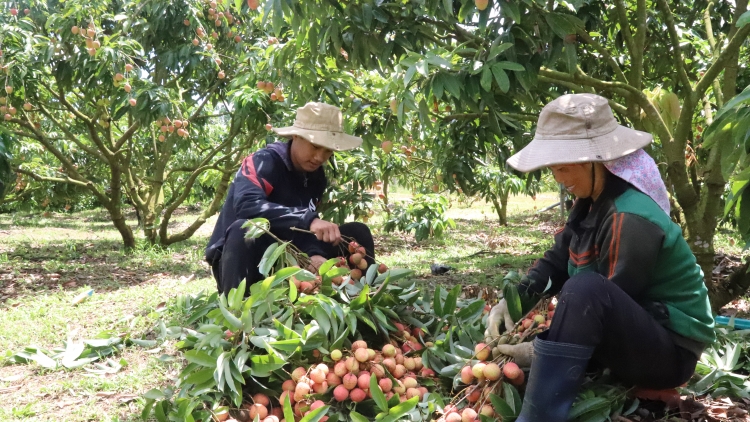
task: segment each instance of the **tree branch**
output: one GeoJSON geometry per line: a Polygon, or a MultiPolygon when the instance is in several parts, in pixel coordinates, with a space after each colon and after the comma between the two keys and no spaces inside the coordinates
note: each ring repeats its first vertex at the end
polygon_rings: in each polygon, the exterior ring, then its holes
{"type": "Polygon", "coordinates": [[[623,0],[614,0],[617,15],[624,41],[629,52],[631,52],[631,56],[636,52],[635,45],[632,34],[630,30],[630,25],[628,20],[626,7],[623,0]]]}
{"type": "Polygon", "coordinates": [[[582,38],[584,42],[591,45],[599,54],[601,54],[613,70],[617,76],[620,81],[624,83],[628,83],[628,79],[622,70],[617,62],[612,56],[609,51],[605,48],[599,43],[593,39],[585,28],[582,27],[578,29],[577,34],[582,38]]]}
{"type": "MultiPolygon", "coordinates": [[[[676,23],[673,15],[666,0],[657,0],[658,6],[664,16],[673,51],[673,59],[676,71],[685,91],[689,94],[692,93],[692,87],[684,66],[684,60],[680,44],[680,40],[676,30],[676,23]]],[[[698,97],[702,97],[702,93],[697,93],[698,97]]],[[[645,2],[645,0],[638,0],[645,2]]]]}
{"type": "Polygon", "coordinates": [[[13,171],[29,176],[35,180],[41,182],[47,182],[66,183],[86,188],[88,188],[88,183],[73,179],[67,176],[64,178],[58,178],[54,177],[42,176],[36,174],[30,171],[22,169],[21,167],[16,167],[13,171]]]}
{"type": "MultiPolygon", "coordinates": [[[[750,25],[745,25],[737,31],[729,41],[727,45],[721,52],[719,56],[700,79],[696,85],[695,90],[695,94],[698,98],[702,98],[706,90],[725,67],[733,56],[738,53],[739,49],[750,34],[750,25]]],[[[725,98],[727,101],[729,98],[725,98]]]]}
{"type": "Polygon", "coordinates": [[[39,108],[46,117],[50,120],[65,134],[68,139],[76,144],[80,148],[100,161],[106,164],[108,161],[104,155],[100,152],[90,147],[79,141],[75,135],[64,125],[58,120],[47,110],[45,106],[40,104],[39,108]]]}

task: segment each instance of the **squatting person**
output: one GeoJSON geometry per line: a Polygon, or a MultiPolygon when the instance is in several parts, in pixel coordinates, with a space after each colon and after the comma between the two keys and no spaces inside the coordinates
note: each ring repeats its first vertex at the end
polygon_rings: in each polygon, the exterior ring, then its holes
{"type": "MultiPolygon", "coordinates": [[[[531,342],[497,346],[493,351],[514,357],[519,366],[530,366],[530,374],[519,422],[548,422],[565,421],[590,360],[608,369],[624,383],[648,389],[664,389],[678,387],[689,379],[704,348],[714,341],[713,320],[703,274],[680,229],[670,218],[668,195],[654,160],[642,149],[652,141],[651,135],[618,125],[605,98],[590,93],[560,96],[545,106],[540,114],[534,139],[529,145],[508,160],[509,165],[525,173],[544,167],[550,168],[556,180],[577,198],[564,228],[555,235],[555,243],[531,269],[518,291],[533,300],[545,295],[558,295],[558,303],[550,329],[531,342]],[[544,291],[551,279],[551,289],[544,291]]],[[[490,312],[486,341],[491,342],[505,330],[514,327],[505,302],[501,300],[490,312]]]]}
{"type": "Polygon", "coordinates": [[[241,228],[247,219],[262,217],[269,220],[271,233],[283,240],[289,241],[309,256],[314,270],[329,258],[347,255],[346,248],[341,247],[342,236],[353,238],[366,249],[368,265],[374,263],[374,242],[369,228],[365,224],[355,222],[338,225],[320,218],[317,211],[327,184],[323,167],[335,151],[344,151],[359,147],[363,139],[343,133],[341,111],[335,106],[312,102],[298,109],[293,126],[273,129],[279,135],[290,139],[286,142],[275,142],[245,158],[233,181],[205,252],[205,257],[211,266],[219,293],[227,293],[245,278],[247,287],[262,279],[258,266],[265,251],[275,240],[267,234],[255,239],[244,239],[246,230],[241,228]],[[292,230],[294,227],[312,232],[313,234],[292,230]]]}

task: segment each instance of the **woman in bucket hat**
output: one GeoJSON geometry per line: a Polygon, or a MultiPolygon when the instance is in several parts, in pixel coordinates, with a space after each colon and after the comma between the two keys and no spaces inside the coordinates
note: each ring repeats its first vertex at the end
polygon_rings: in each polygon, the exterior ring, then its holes
{"type": "MultiPolygon", "coordinates": [[[[643,149],[652,141],[651,135],[619,125],[613,115],[606,98],[591,94],[563,95],[545,106],[540,114],[534,139],[527,147],[507,160],[510,166],[526,173],[544,167],[550,168],[557,182],[562,184],[577,198],[564,228],[555,235],[555,244],[529,271],[518,290],[531,303],[545,295],[558,295],[558,304],[550,328],[531,343],[496,346],[493,351],[514,357],[519,365],[531,368],[521,413],[517,421],[566,421],[589,361],[610,369],[613,374],[627,384],[648,389],[667,389],[681,385],[691,377],[703,349],[714,340],[713,321],[702,272],[682,235],[681,228],[670,220],[667,192],[654,161],[643,149]],[[544,291],[550,281],[551,289],[544,291]]],[[[505,302],[501,300],[490,312],[486,341],[493,342],[501,332],[514,326],[505,302]]]]}
{"type": "Polygon", "coordinates": [[[211,265],[219,292],[226,293],[246,279],[247,287],[263,278],[257,268],[265,251],[275,240],[267,235],[248,240],[244,239],[245,229],[240,228],[247,219],[262,217],[269,220],[271,232],[279,238],[291,242],[310,257],[315,268],[327,259],[348,253],[338,246],[343,236],[354,238],[366,251],[368,264],[374,263],[374,243],[369,228],[361,223],[347,223],[340,226],[321,219],[317,211],[327,184],[323,166],[335,151],[346,151],[361,146],[362,138],[345,134],[342,128],[342,113],[337,107],[322,103],[312,102],[297,110],[296,118],[292,126],[273,129],[279,135],[290,140],[286,142],[275,142],[245,158],[230,188],[205,253],[206,259],[211,265]],[[292,230],[293,227],[313,232],[315,235],[292,230]]]}

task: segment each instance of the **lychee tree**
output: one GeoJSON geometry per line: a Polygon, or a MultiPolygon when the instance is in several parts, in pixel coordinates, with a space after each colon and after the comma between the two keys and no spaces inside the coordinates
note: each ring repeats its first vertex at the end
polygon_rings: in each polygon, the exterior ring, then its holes
{"type": "Polygon", "coordinates": [[[2,131],[18,141],[19,148],[32,144],[41,147],[43,154],[14,154],[13,169],[25,179],[45,183],[65,183],[87,191],[109,214],[128,248],[136,245],[132,229],[125,221],[123,207],[131,203],[139,215],[147,241],[166,245],[189,238],[206,219],[217,211],[241,159],[268,133],[264,126],[276,109],[267,92],[255,86],[260,73],[237,76],[232,69],[239,61],[251,66],[264,61],[267,38],[255,14],[245,5],[195,1],[161,3],[130,1],[121,3],[73,1],[51,5],[43,2],[28,3],[29,14],[0,14],[0,46],[4,94],[2,98],[2,131]],[[169,224],[174,211],[192,195],[197,184],[209,193],[201,214],[182,231],[171,234],[169,224]]]}
{"type": "MultiPolygon", "coordinates": [[[[379,107],[390,107],[402,126],[415,116],[422,131],[430,132],[451,156],[463,158],[467,155],[455,152],[476,150],[483,154],[489,145],[510,145],[510,153],[527,142],[540,107],[556,96],[570,92],[593,92],[606,96],[621,122],[653,133],[657,142],[650,151],[663,164],[665,178],[688,240],[704,272],[714,308],[718,308],[750,287],[750,277],[744,266],[727,284],[717,285],[711,281],[714,256],[713,238],[720,218],[727,179],[721,165],[738,161],[728,148],[702,147],[701,129],[712,121],[717,110],[750,82],[747,68],[740,59],[747,56],[747,39],[750,32],[748,2],[744,0],[732,3],[696,2],[674,4],[664,0],[569,3],[549,1],[455,1],[429,0],[422,2],[345,3],[312,0],[287,8],[282,1],[266,1],[268,18],[280,22],[273,27],[279,37],[285,36],[284,31],[321,35],[312,38],[324,60],[334,60],[342,67],[359,67],[387,74],[393,88],[390,104],[379,102],[379,107]],[[474,123],[475,133],[464,124],[461,133],[476,134],[459,140],[443,135],[436,127],[448,129],[463,122],[474,123]]],[[[478,164],[468,154],[466,172],[478,164]]]]}

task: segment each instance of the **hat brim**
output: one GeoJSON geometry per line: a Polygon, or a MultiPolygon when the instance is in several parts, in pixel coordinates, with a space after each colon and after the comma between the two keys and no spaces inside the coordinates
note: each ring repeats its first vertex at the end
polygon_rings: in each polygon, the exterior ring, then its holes
{"type": "Polygon", "coordinates": [[[540,139],[536,138],[520,151],[508,159],[507,163],[512,167],[521,172],[529,172],[553,165],[590,162],[604,162],[613,160],[632,153],[650,144],[653,139],[651,134],[619,125],[616,129],[608,134],[592,138],[578,139],[540,139]]]}
{"type": "Polygon", "coordinates": [[[272,130],[279,135],[285,137],[289,137],[296,135],[303,137],[313,144],[336,151],[345,151],[360,147],[363,141],[362,138],[346,134],[342,132],[324,131],[303,129],[292,126],[276,128],[272,130]]]}

